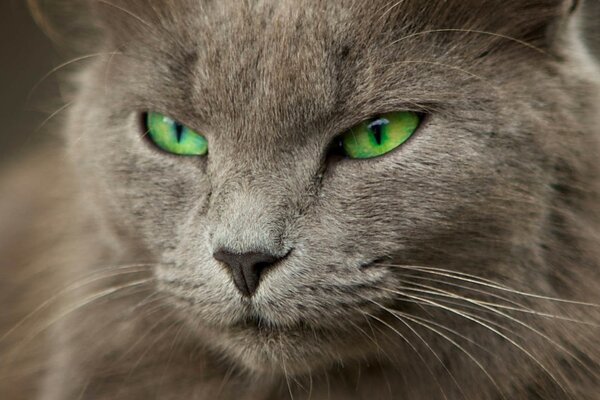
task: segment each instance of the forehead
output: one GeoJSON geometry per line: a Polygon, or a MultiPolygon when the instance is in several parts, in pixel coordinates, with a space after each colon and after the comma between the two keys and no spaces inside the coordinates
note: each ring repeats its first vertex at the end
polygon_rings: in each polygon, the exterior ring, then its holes
{"type": "MultiPolygon", "coordinates": [[[[351,86],[343,83],[351,75],[343,73],[351,46],[347,33],[349,13],[342,3],[303,1],[295,3],[290,1],[272,2],[252,2],[220,1],[210,2],[186,1],[169,8],[169,12],[160,16],[145,12],[137,14],[143,21],[136,21],[144,26],[132,34],[147,33],[124,47],[125,51],[135,56],[128,60],[145,62],[145,69],[152,75],[135,87],[141,88],[153,86],[154,93],[145,96],[164,103],[158,106],[165,111],[174,109],[185,112],[186,121],[201,121],[209,124],[211,129],[219,129],[229,132],[235,131],[235,137],[255,136],[259,126],[267,138],[299,130],[311,124],[319,124],[316,120],[330,118],[330,113],[336,111],[341,88],[351,86]]],[[[129,70],[134,76],[141,66],[130,64],[129,70]]],[[[122,36],[132,36],[117,30],[122,36]]],[[[135,79],[145,79],[136,75],[135,79]]]]}
{"type": "Polygon", "coordinates": [[[342,25],[327,17],[334,14],[341,20],[343,8],[322,3],[314,7],[303,7],[290,1],[249,3],[245,5],[233,2],[214,2],[211,12],[205,7],[203,11],[212,17],[191,22],[197,24],[200,34],[196,46],[195,82],[198,90],[214,99],[220,99],[219,110],[243,110],[246,117],[258,121],[266,118],[271,120],[285,115],[287,119],[296,120],[314,115],[316,110],[322,112],[331,109],[334,105],[344,47],[343,35],[340,31],[342,25]],[[340,12],[331,12],[334,7],[340,12]]]}
{"type": "Polygon", "coordinates": [[[433,26],[449,28],[496,28],[506,33],[521,28],[538,24],[552,16],[559,15],[569,2],[562,0],[361,0],[338,0],[334,1],[318,0],[175,0],[152,1],[142,0],[112,0],[112,2],[95,2],[107,25],[126,24],[135,32],[135,25],[143,24],[153,27],[167,28],[172,25],[170,30],[199,28],[202,24],[214,33],[235,33],[231,28],[242,27],[246,30],[253,26],[261,32],[272,27],[278,28],[287,27],[299,29],[322,27],[326,25],[342,28],[358,28],[358,33],[369,29],[375,32],[388,29],[390,24],[408,31],[414,31],[433,26]],[[222,26],[222,30],[215,30],[216,26],[222,26]]]}

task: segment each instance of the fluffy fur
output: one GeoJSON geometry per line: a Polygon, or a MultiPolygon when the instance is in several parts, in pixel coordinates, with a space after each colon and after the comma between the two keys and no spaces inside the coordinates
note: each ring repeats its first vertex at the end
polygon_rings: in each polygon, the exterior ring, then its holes
{"type": "MultiPolygon", "coordinates": [[[[597,400],[600,392],[599,204],[600,72],[580,32],[591,6],[559,0],[321,1],[98,0],[89,3],[88,16],[97,26],[93,61],[78,74],[64,135],[69,163],[59,170],[62,153],[54,153],[25,176],[37,177],[41,168],[56,195],[36,209],[46,226],[24,227],[24,238],[43,242],[7,258],[7,288],[26,287],[4,301],[34,311],[17,325],[21,310],[6,318],[7,335],[1,336],[4,398],[75,399],[358,399],[597,400]],[[390,154],[371,160],[346,160],[327,155],[334,137],[374,114],[411,109],[428,117],[412,140],[390,154]],[[205,134],[211,144],[208,158],[179,158],[156,150],[145,137],[139,115],[148,110],[165,113],[205,134]],[[242,297],[213,253],[223,246],[237,252],[262,251],[289,256],[267,272],[252,299],[242,297]]],[[[42,189],[22,188],[29,198],[42,189]]]]}

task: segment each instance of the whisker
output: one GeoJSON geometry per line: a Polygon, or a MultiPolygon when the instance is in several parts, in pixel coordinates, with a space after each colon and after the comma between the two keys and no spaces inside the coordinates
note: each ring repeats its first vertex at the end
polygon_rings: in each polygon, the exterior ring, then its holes
{"type": "MultiPolygon", "coordinates": [[[[138,345],[144,341],[147,337],[151,335],[156,327],[172,316],[176,312],[173,310],[172,310],[161,317],[154,323],[133,343],[132,343],[124,353],[119,356],[119,362],[123,362],[135,349],[138,345]]],[[[157,307],[155,307],[145,313],[145,317],[149,316],[158,311],[166,307],[164,304],[161,304],[157,307]]],[[[137,363],[133,366],[137,366],[137,363]]]]}
{"type": "Polygon", "coordinates": [[[66,310],[40,328],[33,331],[23,339],[20,342],[12,352],[15,353],[23,346],[52,326],[61,320],[74,312],[79,310],[99,300],[109,297],[114,294],[118,293],[125,289],[132,288],[137,288],[153,281],[154,279],[150,278],[136,281],[123,285],[105,290],[99,293],[84,299],[84,301],[66,310]]]}
{"type": "Polygon", "coordinates": [[[285,353],[283,349],[283,345],[281,337],[279,337],[279,341],[281,354],[280,360],[281,359],[284,375],[287,387],[291,400],[294,400],[293,392],[291,386],[291,384],[289,378],[289,372],[288,374],[285,358],[285,353]]]}
{"type": "MultiPolygon", "coordinates": [[[[506,400],[506,398],[504,394],[496,381],[482,364],[469,352],[463,347],[454,340],[436,329],[431,327],[428,323],[424,322],[420,322],[414,318],[410,314],[397,312],[401,314],[406,318],[413,321],[414,323],[418,324],[435,333],[449,342],[457,348],[473,361],[477,366],[486,376],[495,387],[498,392],[502,398],[506,400]]],[[[460,337],[465,338],[463,335],[459,335],[460,337]]]]}
{"type": "Polygon", "coordinates": [[[170,366],[173,359],[174,354],[176,345],[179,339],[179,338],[185,327],[186,326],[182,323],[180,327],[176,332],[173,340],[169,350],[168,351],[169,355],[167,361],[167,362],[163,370],[160,382],[158,387],[161,388],[163,384],[166,373],[170,366]]]}
{"type": "Polygon", "coordinates": [[[600,304],[576,301],[558,298],[520,291],[491,280],[463,273],[438,268],[390,264],[381,263],[380,265],[387,267],[403,269],[424,272],[480,285],[506,292],[532,298],[575,305],[596,308],[600,308],[600,304]]]}
{"type": "MultiPolygon", "coordinates": [[[[392,365],[396,361],[392,359],[388,353],[384,351],[380,344],[376,339],[377,335],[375,332],[375,328],[369,319],[372,318],[372,314],[364,310],[357,307],[354,307],[358,312],[365,320],[370,329],[372,334],[372,338],[363,330],[357,326],[361,331],[365,332],[365,336],[371,340],[375,345],[378,351],[378,356],[383,355],[392,365]]],[[[385,334],[382,330],[378,328],[378,331],[385,334]]],[[[358,386],[358,381],[357,384],[358,386]]]]}
{"type": "Polygon", "coordinates": [[[111,55],[106,64],[106,65],[104,73],[104,92],[105,96],[108,96],[108,81],[110,72],[110,68],[115,54],[111,55]]]}
{"type": "Polygon", "coordinates": [[[79,62],[84,61],[98,57],[106,55],[111,55],[122,54],[121,52],[115,51],[113,52],[103,52],[85,55],[74,58],[59,65],[53,68],[48,72],[41,78],[36,82],[29,92],[26,98],[26,102],[29,103],[33,95],[42,83],[46,81],[50,77],[62,69],[79,62]]]}
{"type": "Polygon", "coordinates": [[[522,40],[509,36],[500,33],[494,32],[471,29],[445,28],[447,29],[435,29],[422,31],[406,35],[390,43],[390,46],[398,43],[402,41],[410,39],[416,37],[436,33],[449,33],[453,32],[462,33],[468,33],[484,35],[495,37],[506,40],[511,41],[531,49],[535,51],[545,55],[549,55],[548,52],[532,44],[522,40]]]}
{"type": "Polygon", "coordinates": [[[233,366],[228,366],[230,367],[227,367],[220,384],[214,395],[215,398],[219,398],[222,397],[222,393],[225,387],[229,384],[232,377],[233,376],[234,368],[233,366]]]}
{"type": "Polygon", "coordinates": [[[404,274],[402,278],[412,278],[416,279],[420,281],[425,281],[439,283],[448,286],[459,288],[478,293],[498,299],[514,305],[520,307],[525,310],[534,311],[533,309],[530,309],[525,305],[507,297],[496,294],[489,291],[484,290],[472,287],[451,282],[445,280],[427,277],[416,275],[404,274]]]}
{"type": "Polygon", "coordinates": [[[133,306],[132,305],[131,311],[132,313],[139,309],[139,308],[146,307],[151,304],[157,302],[159,302],[169,297],[165,294],[160,292],[154,292],[149,295],[133,306]]]}
{"type": "MultiPolygon", "coordinates": [[[[178,321],[174,321],[151,341],[145,349],[129,369],[124,381],[125,383],[130,378],[149,352],[154,349],[156,344],[169,333],[170,329],[180,322],[178,321]]],[[[145,332],[143,336],[134,343],[119,359],[123,361],[128,354],[147,337],[154,334],[154,330],[162,323],[170,318],[175,314],[175,310],[174,309],[164,315],[145,332]]]]}
{"type": "MultiPolygon", "coordinates": [[[[462,310],[455,309],[456,313],[460,312],[465,313],[463,317],[466,318],[465,316],[469,316],[490,325],[506,331],[510,332],[519,339],[526,341],[524,340],[526,340],[523,336],[518,334],[507,327],[502,325],[495,321],[485,318],[480,315],[476,315],[462,310]]],[[[565,390],[562,385],[557,379],[557,378],[551,375],[549,375],[558,386],[562,389],[565,394],[570,397],[570,392],[565,391],[565,390]]],[[[545,371],[543,372],[549,373],[546,371],[549,371],[546,366],[539,366],[545,371]]],[[[426,298],[421,298],[424,300],[428,299],[432,300],[434,298],[430,297],[427,297],[429,295],[425,294],[426,298]]],[[[448,301],[446,300],[438,300],[443,302],[444,303],[448,303],[448,301]]],[[[568,382],[567,384],[571,390],[572,393],[572,388],[568,382]]],[[[562,378],[564,378],[564,375],[558,371],[562,378]]],[[[436,305],[430,304],[431,305],[435,307],[440,305],[436,303],[436,305]]],[[[513,338],[511,344],[515,346],[513,338]]],[[[538,359],[532,358],[537,364],[537,360],[538,359]]],[[[586,368],[589,372],[589,368],[587,368],[584,364],[584,368],[586,368]]],[[[504,337],[505,341],[508,338],[504,337]]],[[[455,304],[457,303],[453,303],[451,304],[455,304]]],[[[529,354],[525,354],[528,355],[529,357],[529,354]]]]}
{"type": "MultiPolygon", "coordinates": [[[[447,400],[447,396],[441,384],[429,366],[425,359],[414,345],[405,336],[394,327],[380,318],[372,314],[364,312],[370,317],[376,320],[387,327],[395,333],[412,349],[428,371],[438,386],[444,398],[447,400]]],[[[368,301],[385,310],[385,307],[373,300],[359,295],[363,300],[368,301]]],[[[393,317],[398,318],[397,315],[393,317]]]]}
{"type": "Polygon", "coordinates": [[[561,384],[551,371],[539,360],[530,352],[521,345],[489,324],[483,322],[477,317],[475,317],[468,313],[451,308],[432,300],[416,296],[386,288],[380,288],[378,289],[426,302],[469,320],[483,327],[504,339],[517,348],[538,365],[561,389],[570,399],[571,396],[564,386],[561,384]]]}
{"type": "Polygon", "coordinates": [[[145,27],[150,29],[151,30],[153,29],[153,25],[148,22],[142,18],[140,16],[125,8],[112,3],[106,0],[95,0],[99,3],[116,9],[128,15],[144,25],[145,27]]]}
{"type": "Polygon", "coordinates": [[[477,347],[481,350],[495,357],[495,353],[475,341],[467,336],[462,334],[459,332],[453,329],[436,322],[432,320],[402,312],[399,310],[391,310],[395,312],[408,315],[412,318],[418,319],[423,322],[437,327],[451,333],[477,347]]]}
{"type": "MultiPolygon", "coordinates": [[[[546,340],[560,350],[571,357],[583,367],[587,369],[592,375],[597,375],[598,373],[593,371],[587,367],[580,358],[542,332],[530,325],[510,315],[497,310],[491,306],[486,305],[476,300],[465,297],[444,291],[440,291],[441,294],[432,293],[428,291],[423,291],[425,292],[439,296],[445,296],[459,299],[481,307],[495,314],[503,317],[522,326],[535,333],[546,340]]],[[[431,290],[439,290],[426,285],[425,285],[419,285],[431,290]]]]}
{"type": "Polygon", "coordinates": [[[73,102],[68,102],[52,113],[36,128],[36,132],[38,132],[42,130],[50,121],[73,105],[75,103],[73,102]]]}
{"type": "MultiPolygon", "coordinates": [[[[309,368],[306,369],[309,371],[309,384],[308,399],[306,400],[312,400],[313,388],[313,379],[312,370],[309,368]]],[[[308,364],[307,367],[309,367],[308,364]]]]}
{"type": "Polygon", "coordinates": [[[386,15],[390,13],[393,9],[397,7],[401,4],[405,2],[405,0],[399,0],[385,10],[378,19],[377,18],[376,24],[380,23],[382,19],[384,19],[386,15]]]}
{"type": "Polygon", "coordinates": [[[484,83],[496,92],[501,92],[501,89],[497,86],[492,84],[490,80],[482,76],[476,74],[461,67],[451,64],[433,61],[423,60],[403,60],[396,62],[391,63],[384,65],[387,67],[396,66],[406,64],[422,64],[443,67],[444,69],[448,69],[463,73],[476,79],[484,83]]]}
{"type": "MultiPolygon", "coordinates": [[[[496,296],[491,293],[460,285],[454,284],[439,280],[424,278],[416,276],[410,276],[417,279],[436,282],[465,289],[470,290],[494,297],[498,297],[508,302],[510,302],[520,306],[521,307],[513,307],[487,301],[483,300],[475,299],[459,295],[455,293],[446,291],[432,286],[420,284],[413,281],[400,280],[401,282],[432,290],[436,290],[446,295],[446,296],[470,302],[470,303],[475,304],[479,307],[486,306],[533,315],[541,317],[554,319],[596,327],[600,327],[600,324],[595,323],[562,316],[538,311],[527,307],[519,303],[511,301],[508,299],[501,296],[496,296]]],[[[497,313],[498,312],[495,308],[493,312],[497,313]]]]}
{"type": "MultiPolygon", "coordinates": [[[[24,317],[15,325],[0,337],[0,343],[1,343],[30,319],[45,309],[61,296],[71,291],[77,290],[89,284],[97,282],[97,281],[123,275],[141,272],[145,270],[149,267],[149,264],[135,264],[137,265],[126,266],[117,268],[122,271],[104,276],[89,278],[83,281],[79,280],[71,284],[54,295],[42,303],[36,308],[24,317]]],[[[103,271],[95,271],[92,276],[99,272],[105,272],[103,271]]]]}
{"type": "MultiPolygon", "coordinates": [[[[380,345],[376,340],[376,338],[374,332],[373,333],[373,337],[372,337],[363,329],[360,326],[349,319],[348,318],[348,322],[360,332],[361,334],[372,342],[378,350],[378,351],[383,353],[383,350],[380,345]]],[[[354,309],[362,315],[365,316],[364,311],[358,307],[354,307],[354,309]]],[[[369,323],[371,330],[373,330],[373,328],[369,323]]],[[[367,317],[365,319],[368,321],[367,317]]]]}
{"type": "Polygon", "coordinates": [[[407,265],[387,263],[380,263],[381,266],[397,268],[420,272],[425,272],[440,276],[448,277],[466,282],[477,284],[482,284],[486,283],[495,287],[497,286],[506,289],[511,289],[511,288],[501,283],[485,278],[457,271],[447,269],[413,265],[407,265]]]}
{"type": "Polygon", "coordinates": [[[91,383],[91,378],[87,378],[85,383],[82,387],[80,394],[77,399],[77,400],[81,400],[84,399],[85,394],[87,391],[91,383]]]}
{"type": "Polygon", "coordinates": [[[392,315],[399,321],[403,324],[422,342],[438,361],[442,367],[450,377],[453,382],[462,394],[465,398],[467,396],[458,382],[455,377],[448,368],[439,356],[427,341],[409,324],[405,320],[388,308],[373,300],[367,298],[363,296],[359,296],[367,301],[371,302],[392,315]]]}

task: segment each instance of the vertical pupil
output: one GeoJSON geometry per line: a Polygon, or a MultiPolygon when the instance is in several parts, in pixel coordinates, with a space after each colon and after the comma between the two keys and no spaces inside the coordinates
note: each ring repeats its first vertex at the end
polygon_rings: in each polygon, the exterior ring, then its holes
{"type": "Polygon", "coordinates": [[[382,135],[383,127],[388,124],[390,124],[388,120],[384,118],[379,118],[368,125],[368,129],[372,132],[374,138],[377,144],[380,145],[382,144],[382,135]]]}
{"type": "Polygon", "coordinates": [[[381,145],[381,125],[377,125],[372,128],[374,137],[377,144],[380,145],[381,145]]]}
{"type": "Polygon", "coordinates": [[[175,123],[175,130],[177,142],[180,144],[183,131],[183,127],[181,124],[177,123],[175,123]]]}

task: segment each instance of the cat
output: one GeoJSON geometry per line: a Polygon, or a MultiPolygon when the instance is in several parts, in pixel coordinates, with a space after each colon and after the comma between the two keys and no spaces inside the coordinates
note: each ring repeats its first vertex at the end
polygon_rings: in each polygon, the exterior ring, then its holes
{"type": "Polygon", "coordinates": [[[34,153],[3,178],[2,225],[12,230],[0,240],[3,312],[0,321],[0,398],[5,399],[75,400],[142,399],[343,399],[600,400],[600,164],[600,69],[588,39],[598,33],[594,2],[551,0],[347,0],[333,1],[89,0],[73,19],[90,28],[84,65],[70,81],[75,90],[67,102],[62,141],[34,153]],[[379,146],[392,135],[378,124],[410,126],[410,137],[383,153],[355,154],[347,138],[370,131],[379,146]],[[193,151],[159,141],[162,131],[195,141],[193,151]]]}

